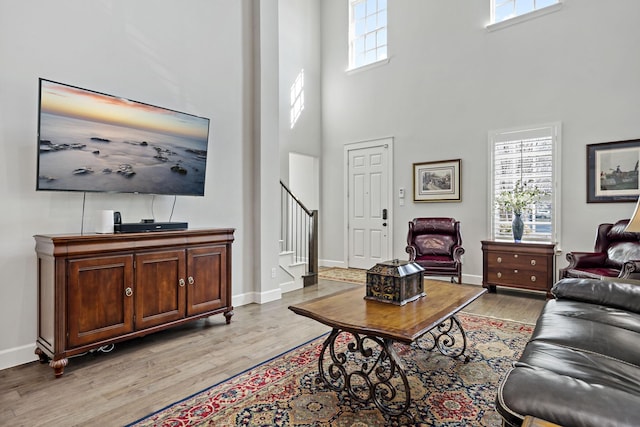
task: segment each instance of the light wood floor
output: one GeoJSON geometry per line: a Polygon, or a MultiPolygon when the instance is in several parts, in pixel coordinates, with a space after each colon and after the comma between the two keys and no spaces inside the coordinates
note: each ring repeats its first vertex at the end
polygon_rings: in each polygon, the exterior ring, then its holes
{"type": "MultiPolygon", "coordinates": [[[[50,367],[35,362],[0,371],[0,426],[122,426],[256,365],[328,331],[327,327],[310,319],[297,316],[287,309],[288,305],[357,285],[321,280],[319,284],[285,294],[281,300],[261,305],[252,304],[236,308],[230,325],[226,325],[223,316],[219,315],[145,337],[116,345],[116,349],[109,353],[94,353],[70,359],[63,376],[56,380],[50,367]]],[[[545,301],[543,294],[517,291],[499,288],[497,294],[486,294],[464,310],[465,312],[534,323],[545,301]]]]}

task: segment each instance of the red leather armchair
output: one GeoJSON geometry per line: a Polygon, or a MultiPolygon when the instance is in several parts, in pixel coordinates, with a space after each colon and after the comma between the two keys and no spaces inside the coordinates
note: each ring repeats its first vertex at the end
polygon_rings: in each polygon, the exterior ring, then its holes
{"type": "Polygon", "coordinates": [[[560,270],[560,278],[591,278],[595,279],[610,278],[640,278],[640,233],[624,232],[629,220],[625,219],[612,224],[608,223],[600,224],[597,231],[594,252],[568,252],[566,258],[569,262],[568,266],[560,270]]]}
{"type": "Polygon", "coordinates": [[[409,255],[410,260],[424,267],[424,276],[451,276],[451,283],[457,276],[457,282],[461,284],[462,268],[462,255],[466,252],[463,248],[459,222],[452,218],[439,218],[415,218],[409,222],[406,251],[409,255]]]}

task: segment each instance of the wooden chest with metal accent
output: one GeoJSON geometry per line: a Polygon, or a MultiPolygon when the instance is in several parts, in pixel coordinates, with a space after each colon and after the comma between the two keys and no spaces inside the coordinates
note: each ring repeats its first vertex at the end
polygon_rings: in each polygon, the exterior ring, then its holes
{"type": "Polygon", "coordinates": [[[424,269],[416,263],[408,261],[401,261],[397,259],[376,264],[376,265],[367,271],[366,290],[365,299],[369,299],[398,305],[402,305],[426,295],[424,291],[423,274],[424,269]]]}

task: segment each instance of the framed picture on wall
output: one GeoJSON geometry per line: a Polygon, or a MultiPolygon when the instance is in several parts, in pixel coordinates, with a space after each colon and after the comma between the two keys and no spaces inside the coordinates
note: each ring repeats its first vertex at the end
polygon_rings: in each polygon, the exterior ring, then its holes
{"type": "Polygon", "coordinates": [[[587,203],[609,202],[635,202],[640,194],[640,183],[638,177],[638,168],[640,160],[640,139],[587,145],[587,203]]]}
{"type": "Polygon", "coordinates": [[[413,198],[414,202],[461,202],[461,159],[452,159],[454,160],[436,161],[432,162],[414,163],[413,168],[414,181],[413,188],[413,198]]]}

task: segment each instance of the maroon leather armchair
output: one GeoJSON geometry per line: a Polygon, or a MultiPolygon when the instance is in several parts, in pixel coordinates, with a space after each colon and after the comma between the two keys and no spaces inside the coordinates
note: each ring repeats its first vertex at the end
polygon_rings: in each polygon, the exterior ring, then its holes
{"type": "Polygon", "coordinates": [[[614,224],[607,223],[598,225],[594,250],[593,252],[567,252],[566,259],[570,262],[568,266],[560,270],[560,278],[591,278],[595,279],[610,278],[630,278],[635,279],[640,278],[640,233],[633,233],[624,231],[628,223],[628,219],[618,221],[614,224]]]}
{"type": "Polygon", "coordinates": [[[434,217],[436,218],[415,218],[409,222],[406,251],[409,255],[409,260],[415,262],[424,268],[424,276],[451,276],[451,283],[457,276],[457,282],[461,284],[462,268],[462,255],[466,252],[463,248],[459,222],[452,218],[434,217]]]}

